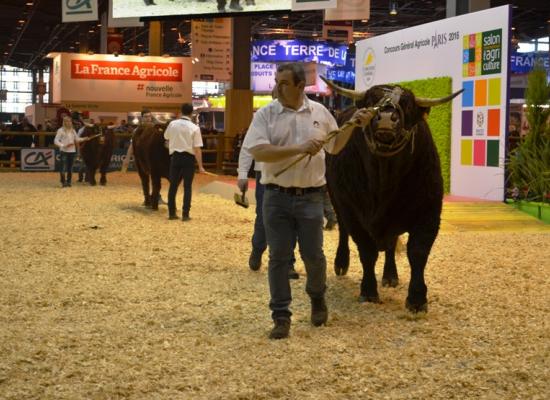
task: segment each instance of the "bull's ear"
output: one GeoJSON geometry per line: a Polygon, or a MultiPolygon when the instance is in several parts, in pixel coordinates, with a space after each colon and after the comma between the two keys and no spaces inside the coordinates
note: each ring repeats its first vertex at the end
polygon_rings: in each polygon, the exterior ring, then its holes
{"type": "Polygon", "coordinates": [[[331,81],[324,77],[320,75],[319,77],[333,90],[339,94],[346,97],[353,99],[355,101],[361,100],[364,96],[366,92],[357,91],[343,88],[335,84],[331,81]]]}
{"type": "Polygon", "coordinates": [[[464,91],[464,89],[462,89],[448,96],[440,98],[427,98],[415,97],[415,101],[418,106],[427,108],[443,104],[450,101],[464,91]]]}

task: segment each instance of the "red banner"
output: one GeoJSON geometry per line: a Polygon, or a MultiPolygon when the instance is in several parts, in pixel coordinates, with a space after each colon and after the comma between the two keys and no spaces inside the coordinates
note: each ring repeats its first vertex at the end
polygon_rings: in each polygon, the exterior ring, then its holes
{"type": "Polygon", "coordinates": [[[71,60],[71,79],[122,80],[153,81],[171,81],[182,82],[182,64],[177,63],[139,62],[96,61],[92,60],[71,60]]]}

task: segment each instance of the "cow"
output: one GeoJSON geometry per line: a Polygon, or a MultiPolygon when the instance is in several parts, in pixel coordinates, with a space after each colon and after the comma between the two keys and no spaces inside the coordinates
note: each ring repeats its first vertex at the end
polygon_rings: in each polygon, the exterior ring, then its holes
{"type": "Polygon", "coordinates": [[[100,185],[106,185],[107,181],[106,176],[107,170],[110,163],[115,143],[115,137],[113,129],[98,125],[86,125],[80,137],[92,137],[89,141],[80,143],[80,154],[86,166],[86,180],[92,187],[96,185],[95,173],[99,168],[100,174],[100,185]]]}
{"type": "Polygon", "coordinates": [[[350,118],[356,108],[369,108],[375,113],[369,125],[364,128],[356,126],[350,140],[338,155],[327,155],[327,185],[338,219],[340,229],[339,240],[334,265],[336,275],[346,275],[349,265],[348,234],[357,245],[363,269],[359,301],[380,303],[374,268],[380,251],[385,251],[385,258],[382,285],[394,287],[399,283],[395,260],[396,244],[399,236],[408,232],[407,254],[411,270],[411,275],[405,307],[414,313],[427,311],[427,287],[424,280],[424,271],[431,249],[439,230],[443,196],[443,184],[439,156],[426,120],[430,107],[449,102],[462,91],[440,99],[425,99],[417,97],[410,91],[395,85],[380,85],[363,92],[340,88],[329,81],[325,80],[336,92],[355,99],[357,105],[342,114],[339,124],[350,118]]]}
{"type": "Polygon", "coordinates": [[[135,129],[132,140],[134,156],[134,162],[141,180],[144,198],[144,205],[158,211],[159,197],[160,193],[162,177],[169,179],[170,158],[168,150],[165,145],[164,132],[165,127],[160,125],[148,124],[142,124],[135,129]],[[150,181],[152,186],[152,191],[150,191],[150,181]]]}

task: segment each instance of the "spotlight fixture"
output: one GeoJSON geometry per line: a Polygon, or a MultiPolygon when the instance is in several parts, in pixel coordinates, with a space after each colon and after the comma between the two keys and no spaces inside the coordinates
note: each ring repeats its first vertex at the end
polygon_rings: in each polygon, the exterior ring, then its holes
{"type": "Polygon", "coordinates": [[[394,16],[398,14],[398,4],[397,0],[390,0],[389,5],[389,14],[393,16],[394,16]]]}
{"type": "Polygon", "coordinates": [[[118,57],[119,55],[117,51],[114,51],[113,53],[114,57],[118,57]]]}
{"type": "Polygon", "coordinates": [[[90,55],[94,55],[95,53],[91,50],[89,50],[87,54],[90,55]]]}

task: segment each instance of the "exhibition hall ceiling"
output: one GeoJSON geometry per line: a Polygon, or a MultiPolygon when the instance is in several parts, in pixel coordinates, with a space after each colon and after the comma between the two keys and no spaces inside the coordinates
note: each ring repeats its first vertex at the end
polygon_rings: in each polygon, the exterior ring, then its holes
{"type": "MultiPolygon", "coordinates": [[[[51,52],[76,52],[84,48],[99,53],[99,40],[101,28],[97,22],[69,23],[61,24],[61,0],[0,0],[0,64],[7,64],[25,68],[37,68],[48,62],[44,56],[51,52]]],[[[371,18],[367,21],[352,21],[356,41],[368,36],[378,35],[445,18],[447,0],[397,0],[397,15],[389,15],[390,4],[396,2],[387,0],[371,0],[371,18]]],[[[318,11],[283,13],[251,14],[252,37],[259,39],[321,38],[323,26],[323,12],[318,11]]],[[[513,24],[519,37],[523,41],[548,35],[548,29],[550,17],[550,1],[534,0],[491,0],[491,6],[498,6],[510,3],[513,5],[513,24]]],[[[183,16],[162,19],[164,52],[174,56],[190,55],[190,19],[183,16]]],[[[148,54],[148,21],[141,28],[119,28],[118,32],[123,34],[123,45],[122,54],[148,54]]],[[[109,0],[98,0],[100,12],[107,10],[109,0]]],[[[141,3],[145,0],[134,0],[141,3]]],[[[160,3],[166,0],[156,0],[160,3]]]]}

